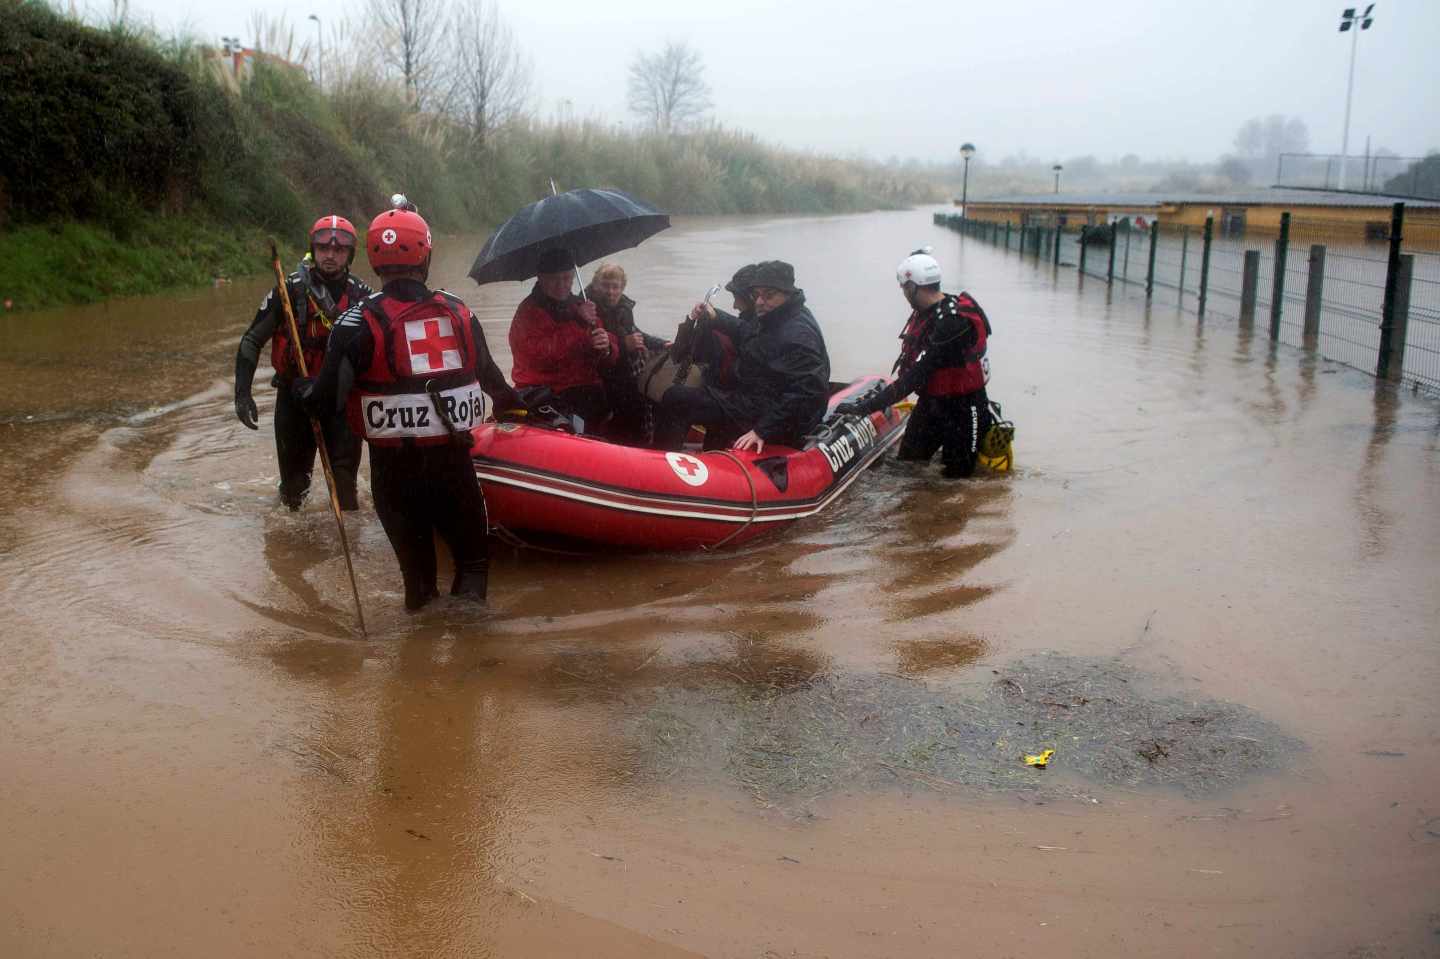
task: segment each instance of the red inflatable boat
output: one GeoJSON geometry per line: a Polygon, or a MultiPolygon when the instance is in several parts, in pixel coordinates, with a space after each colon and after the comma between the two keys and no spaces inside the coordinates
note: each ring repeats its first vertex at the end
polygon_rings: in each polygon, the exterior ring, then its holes
{"type": "MultiPolygon", "coordinates": [[[[476,429],[472,455],[485,494],[491,527],[501,535],[532,544],[564,541],[652,550],[695,550],[734,546],[822,511],[901,437],[904,415],[893,407],[867,417],[829,413],[801,450],[767,446],[761,454],[731,450],[666,452],[624,446],[548,428],[512,423],[486,423],[476,429]]],[[[884,385],[888,380],[869,376],[834,391],[829,406],[884,385]]]]}

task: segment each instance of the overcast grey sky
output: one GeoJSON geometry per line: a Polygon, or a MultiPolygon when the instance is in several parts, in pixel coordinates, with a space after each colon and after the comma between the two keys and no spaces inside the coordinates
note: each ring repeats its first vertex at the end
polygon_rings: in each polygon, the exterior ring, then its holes
{"type": "MultiPolygon", "coordinates": [[[[719,0],[710,4],[649,0],[498,0],[499,9],[533,60],[540,113],[552,116],[561,100],[570,100],[575,116],[625,121],[626,68],[635,51],[659,48],[669,39],[688,41],[704,53],[717,120],[787,145],[832,153],[950,159],[962,140],[974,141],[991,161],[1022,150],[1043,161],[1084,155],[1210,160],[1231,149],[1237,127],[1252,116],[1280,113],[1303,118],[1315,152],[1339,152],[1351,40],[1336,30],[1346,0],[1194,0],[1021,0],[898,0],[864,3],[841,0],[719,0]]],[[[1374,28],[1360,35],[1350,147],[1358,155],[1370,135],[1373,145],[1415,156],[1440,147],[1440,0],[1379,0],[1374,28]]],[[[288,17],[300,36],[310,36],[309,12],[329,22],[359,17],[364,4],[320,0],[131,0],[132,10],[168,30],[188,24],[199,36],[246,35],[254,9],[288,17]]]]}

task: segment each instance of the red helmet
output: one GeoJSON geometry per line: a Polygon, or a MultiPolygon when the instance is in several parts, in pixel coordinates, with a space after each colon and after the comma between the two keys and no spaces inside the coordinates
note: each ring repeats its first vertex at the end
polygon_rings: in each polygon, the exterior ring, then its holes
{"type": "Polygon", "coordinates": [[[388,267],[421,267],[428,261],[432,248],[431,233],[425,220],[416,212],[392,209],[381,213],[372,220],[367,233],[366,245],[370,266],[378,272],[388,267]]]}
{"type": "Polygon", "coordinates": [[[346,218],[334,214],[321,217],[311,227],[309,235],[311,256],[313,257],[316,245],[336,244],[349,249],[349,262],[353,262],[357,240],[357,233],[352,223],[346,218]]]}

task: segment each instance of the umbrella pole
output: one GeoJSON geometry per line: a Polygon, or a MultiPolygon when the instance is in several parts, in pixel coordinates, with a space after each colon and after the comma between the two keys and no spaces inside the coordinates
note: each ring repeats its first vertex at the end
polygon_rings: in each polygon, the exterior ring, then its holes
{"type": "MultiPolygon", "coordinates": [[[[582,300],[586,300],[585,289],[578,265],[573,267],[575,277],[575,281],[580,291],[579,295],[582,300]]],[[[557,186],[552,176],[549,180],[552,196],[558,196],[558,191],[557,186]]]]}

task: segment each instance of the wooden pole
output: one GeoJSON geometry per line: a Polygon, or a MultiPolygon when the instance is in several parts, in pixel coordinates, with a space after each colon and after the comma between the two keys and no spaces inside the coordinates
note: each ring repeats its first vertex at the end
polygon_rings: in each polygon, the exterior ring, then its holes
{"type": "MultiPolygon", "coordinates": [[[[318,419],[312,415],[309,419],[325,477],[332,511],[336,521],[354,599],[357,618],[361,635],[368,639],[346,531],[324,436],[318,419]]],[[[271,238],[270,243],[272,263],[291,340],[295,353],[298,369],[302,378],[309,375],[304,357],[299,330],[293,310],[288,287],[275,240],[271,238]]]]}

